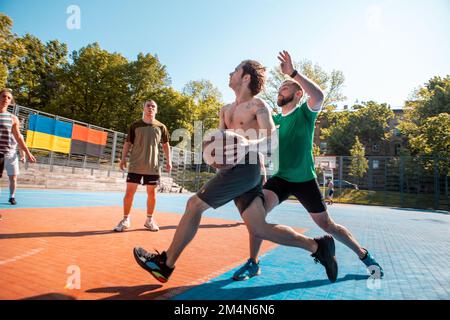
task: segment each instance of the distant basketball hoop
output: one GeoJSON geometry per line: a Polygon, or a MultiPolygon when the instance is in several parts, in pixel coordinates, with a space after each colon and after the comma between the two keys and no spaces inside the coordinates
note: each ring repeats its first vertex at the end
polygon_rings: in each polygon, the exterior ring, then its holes
{"type": "Polygon", "coordinates": [[[316,168],[327,169],[335,169],[336,167],[336,157],[328,156],[317,156],[319,157],[315,157],[315,166],[316,168]]]}
{"type": "Polygon", "coordinates": [[[322,184],[324,188],[323,191],[323,195],[325,199],[326,197],[326,191],[327,183],[329,179],[334,180],[333,170],[336,168],[336,157],[328,156],[329,157],[319,156],[315,158],[315,167],[318,168],[322,169],[323,180],[323,184],[322,184]]]}

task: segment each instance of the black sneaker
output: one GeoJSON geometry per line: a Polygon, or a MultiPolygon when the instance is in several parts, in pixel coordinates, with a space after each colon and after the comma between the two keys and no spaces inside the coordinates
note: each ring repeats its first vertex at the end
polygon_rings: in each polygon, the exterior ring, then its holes
{"type": "Polygon", "coordinates": [[[10,199],[9,197],[9,203],[12,205],[16,205],[17,203],[15,199],[16,198],[11,197],[10,199]]]}
{"type": "Polygon", "coordinates": [[[329,235],[325,235],[325,236],[318,238],[313,239],[318,243],[318,248],[316,252],[310,256],[314,257],[315,263],[321,263],[325,267],[327,275],[329,280],[334,283],[336,281],[338,274],[338,267],[335,255],[335,245],[333,237],[329,235]]]}
{"type": "Polygon", "coordinates": [[[165,251],[161,254],[157,251],[154,253],[149,253],[144,249],[139,247],[133,248],[133,253],[136,260],[139,265],[153,276],[157,280],[162,283],[166,283],[175,268],[170,268],[166,265],[166,261],[167,257],[165,251]]]}

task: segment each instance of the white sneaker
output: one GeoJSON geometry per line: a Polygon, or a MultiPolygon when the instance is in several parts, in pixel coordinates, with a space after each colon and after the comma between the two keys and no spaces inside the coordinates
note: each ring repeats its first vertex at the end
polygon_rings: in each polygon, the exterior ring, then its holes
{"type": "Polygon", "coordinates": [[[159,227],[158,226],[154,220],[155,219],[148,219],[148,217],[144,225],[144,226],[150,230],[151,231],[155,232],[159,231],[159,227]]]}
{"type": "Polygon", "coordinates": [[[114,229],[114,231],[118,232],[122,232],[130,227],[130,219],[128,218],[123,218],[119,223],[114,229]]]}

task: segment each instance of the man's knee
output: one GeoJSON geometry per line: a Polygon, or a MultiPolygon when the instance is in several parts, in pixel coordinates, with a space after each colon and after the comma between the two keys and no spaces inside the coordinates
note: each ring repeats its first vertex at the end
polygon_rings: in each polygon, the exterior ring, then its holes
{"type": "Polygon", "coordinates": [[[208,208],[208,205],[203,201],[196,195],[192,195],[187,202],[187,211],[191,213],[196,213],[200,214],[208,208]]]}
{"type": "Polygon", "coordinates": [[[336,225],[333,220],[330,219],[326,213],[322,213],[323,217],[316,218],[315,221],[318,226],[324,231],[327,233],[334,233],[334,232],[336,229],[336,225]]]}
{"type": "Polygon", "coordinates": [[[254,237],[258,239],[263,240],[266,233],[266,228],[268,225],[265,219],[265,210],[263,202],[260,198],[255,198],[251,205],[243,212],[242,217],[246,224],[248,230],[250,234],[254,237]]]}

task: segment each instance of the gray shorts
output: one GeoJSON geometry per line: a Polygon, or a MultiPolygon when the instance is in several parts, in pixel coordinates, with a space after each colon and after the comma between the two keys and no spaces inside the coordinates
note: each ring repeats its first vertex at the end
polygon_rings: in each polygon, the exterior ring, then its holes
{"type": "Polygon", "coordinates": [[[196,195],[203,201],[211,207],[215,209],[224,205],[232,200],[234,200],[236,206],[241,214],[248,208],[255,198],[260,197],[264,203],[265,199],[262,190],[262,181],[259,162],[258,164],[239,164],[229,169],[222,169],[198,191],[196,195]]]}
{"type": "Polygon", "coordinates": [[[8,176],[18,176],[19,174],[19,158],[17,153],[12,154],[4,155],[4,167],[6,170],[8,176]]]}

